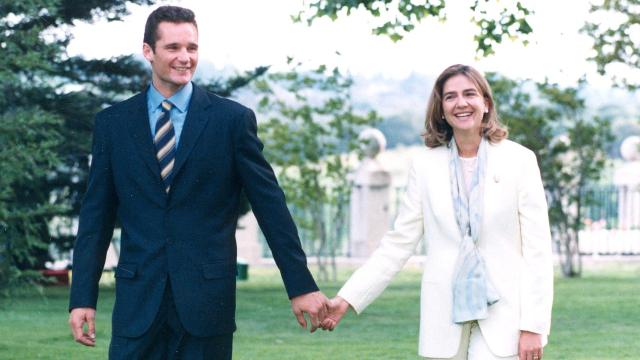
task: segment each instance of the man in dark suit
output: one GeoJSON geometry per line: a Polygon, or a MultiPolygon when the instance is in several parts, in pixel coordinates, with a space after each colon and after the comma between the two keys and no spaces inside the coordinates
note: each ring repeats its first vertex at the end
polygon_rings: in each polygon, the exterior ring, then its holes
{"type": "Polygon", "coordinates": [[[145,91],[100,112],[96,117],[88,188],[81,208],[79,228],[74,250],[73,277],[70,298],[70,324],[75,340],[87,346],[95,345],[95,311],[98,295],[98,284],[116,219],[120,222],[122,230],[120,257],[116,272],[116,300],[113,312],[113,334],[109,352],[112,359],[165,358],[204,359],[230,359],[235,325],[236,250],[235,233],[241,190],[245,191],[278,265],[294,312],[301,326],[306,327],[304,312],[310,317],[313,332],[325,317],[327,299],[318,289],[308,269],[296,230],[273,172],[261,153],[262,145],[256,135],[257,127],[254,113],[246,107],[208,92],[192,84],[191,80],[198,61],[198,32],[193,12],[185,8],[162,6],[151,13],[145,27],[143,52],[152,69],[152,83],[145,91]]]}

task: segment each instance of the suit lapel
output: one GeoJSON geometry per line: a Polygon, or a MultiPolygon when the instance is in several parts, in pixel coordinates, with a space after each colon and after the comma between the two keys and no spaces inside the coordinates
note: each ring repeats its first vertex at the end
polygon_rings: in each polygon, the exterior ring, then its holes
{"type": "Polygon", "coordinates": [[[448,236],[446,237],[456,242],[462,241],[457,225],[454,212],[451,191],[451,184],[449,170],[449,150],[446,145],[426,150],[430,156],[423,161],[427,167],[423,171],[426,176],[419,177],[425,187],[426,196],[430,215],[434,223],[439,224],[448,236]]]}
{"type": "Polygon", "coordinates": [[[452,182],[449,168],[450,158],[450,149],[445,145],[436,148],[439,153],[438,162],[438,166],[433,168],[443,169],[443,171],[432,171],[434,178],[439,179],[433,190],[437,197],[442,200],[443,208],[437,212],[452,234],[449,237],[457,243],[463,241],[457,224],[452,195],[452,182]]]}
{"type": "MultiPolygon", "coordinates": [[[[151,136],[146,99],[146,90],[134,99],[132,108],[127,116],[130,119],[127,123],[129,129],[129,133],[132,137],[136,148],[143,161],[151,172],[159,185],[161,180],[159,168],[155,153],[155,148],[151,136]]],[[[159,186],[159,190],[163,187],[159,186]]]]}
{"type": "Polygon", "coordinates": [[[486,165],[485,172],[485,184],[488,184],[492,182],[495,174],[495,163],[494,158],[496,155],[495,153],[497,149],[496,147],[497,145],[488,141],[487,148],[486,147],[487,153],[486,165]]]}
{"type": "Polygon", "coordinates": [[[489,143],[487,147],[487,162],[485,174],[484,205],[483,212],[482,234],[487,234],[491,224],[495,224],[495,215],[497,210],[503,208],[508,205],[511,194],[507,189],[509,188],[505,183],[508,179],[504,176],[503,172],[508,163],[504,157],[507,153],[501,150],[502,142],[496,143],[489,143]]]}
{"type": "Polygon", "coordinates": [[[194,85],[193,92],[184,126],[181,134],[176,156],[176,161],[174,167],[174,182],[195,144],[202,131],[205,127],[209,119],[209,114],[208,109],[211,104],[210,100],[205,91],[194,85]]]}

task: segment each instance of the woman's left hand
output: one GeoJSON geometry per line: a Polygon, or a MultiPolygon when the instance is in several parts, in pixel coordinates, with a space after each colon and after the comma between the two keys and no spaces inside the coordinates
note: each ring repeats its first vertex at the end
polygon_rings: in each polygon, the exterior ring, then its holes
{"type": "Polygon", "coordinates": [[[328,313],[324,320],[322,321],[321,326],[323,330],[333,331],[338,324],[349,308],[350,304],[340,296],[337,296],[330,300],[329,299],[328,308],[328,313]]]}
{"type": "Polygon", "coordinates": [[[518,351],[519,359],[522,360],[541,360],[543,356],[542,335],[540,334],[522,330],[520,335],[518,351]]]}

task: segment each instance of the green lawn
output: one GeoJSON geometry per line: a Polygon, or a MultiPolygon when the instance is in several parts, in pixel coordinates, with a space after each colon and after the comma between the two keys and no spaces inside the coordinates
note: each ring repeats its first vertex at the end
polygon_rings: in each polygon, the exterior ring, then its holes
{"type": "MultiPolygon", "coordinates": [[[[400,274],[386,292],[359,317],[349,313],[335,332],[306,333],[298,327],[292,314],[278,275],[272,270],[251,268],[249,281],[240,283],[238,289],[238,330],[235,336],[234,359],[417,359],[418,303],[420,273],[408,270],[400,274]]],[[[586,273],[582,279],[557,279],[552,333],[545,359],[640,359],[640,264],[617,269],[586,273]]],[[[110,330],[110,312],[114,298],[113,290],[108,288],[101,291],[97,322],[97,347],[92,350],[73,343],[67,327],[67,288],[46,288],[45,296],[32,294],[20,296],[2,304],[0,308],[0,359],[106,359],[110,330]]],[[[336,294],[339,284],[322,284],[322,289],[329,295],[336,294]]],[[[348,275],[343,273],[341,281],[348,275]]]]}

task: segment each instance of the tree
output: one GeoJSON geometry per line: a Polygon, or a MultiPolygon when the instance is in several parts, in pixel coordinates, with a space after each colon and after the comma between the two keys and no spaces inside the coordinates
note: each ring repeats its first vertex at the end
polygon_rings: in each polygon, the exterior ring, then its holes
{"type": "Polygon", "coordinates": [[[332,279],[336,279],[336,268],[335,257],[346,229],[346,213],[350,190],[348,174],[351,169],[349,162],[349,154],[358,148],[357,136],[360,129],[372,125],[379,120],[374,112],[361,115],[355,113],[351,104],[350,89],[353,81],[335,69],[331,70],[323,66],[309,72],[299,71],[299,64],[289,71],[271,74],[255,83],[260,99],[258,109],[269,119],[260,125],[260,136],[265,143],[265,156],[275,166],[278,178],[284,191],[296,222],[302,231],[302,239],[308,253],[316,256],[319,269],[319,278],[325,280],[329,278],[329,265],[332,270],[332,279]]]}
{"type": "MultiPolygon", "coordinates": [[[[441,21],[446,20],[446,2],[442,0],[424,0],[420,1],[404,0],[310,0],[305,4],[303,9],[294,17],[294,21],[300,22],[305,21],[309,26],[317,19],[328,17],[333,20],[343,16],[348,16],[357,11],[362,10],[375,18],[377,24],[372,30],[374,34],[387,36],[393,41],[398,41],[414,29],[416,25],[427,18],[434,18],[441,21]]],[[[519,1],[507,4],[503,2],[498,5],[488,0],[475,0],[470,3],[469,7],[473,13],[472,20],[478,29],[478,33],[473,37],[477,44],[477,52],[484,57],[494,53],[494,45],[502,43],[505,39],[522,37],[525,44],[526,36],[533,31],[527,19],[532,12],[519,1]]]]}
{"type": "Polygon", "coordinates": [[[629,89],[636,89],[640,87],[640,46],[640,34],[637,30],[640,26],[640,0],[603,0],[600,4],[591,6],[591,15],[600,20],[593,22],[587,22],[581,30],[592,38],[595,55],[589,59],[596,63],[599,74],[613,73],[612,78],[617,85],[625,86],[629,89]],[[624,71],[634,75],[619,77],[615,73],[620,73],[624,71]],[[600,21],[605,18],[608,21],[600,21]]]}
{"type": "MultiPolygon", "coordinates": [[[[121,21],[128,14],[127,5],[153,5],[157,0],[51,0],[17,1],[0,0],[0,90],[3,95],[0,99],[0,149],[2,160],[0,201],[0,289],[8,289],[8,284],[19,284],[22,277],[25,281],[33,278],[28,270],[42,268],[48,257],[48,245],[52,243],[62,250],[70,249],[73,244],[74,234],[50,227],[52,219],[61,219],[60,224],[68,227],[77,216],[86,184],[93,118],[99,110],[143,89],[151,81],[145,64],[132,55],[90,60],[80,56],[69,56],[65,51],[72,38],[68,30],[78,21],[94,22],[98,20],[121,21]]],[[[265,66],[228,79],[216,79],[201,85],[225,97],[268,71],[265,66]]]]}
{"type": "MultiPolygon", "coordinates": [[[[92,21],[102,18],[119,21],[126,13],[126,1],[70,1],[41,0],[25,2],[5,1],[0,2],[0,46],[3,50],[0,60],[0,116],[11,131],[6,134],[5,154],[22,153],[23,166],[17,167],[21,172],[7,182],[8,189],[0,207],[5,211],[1,220],[5,229],[0,240],[5,251],[2,261],[4,272],[20,283],[19,278],[29,273],[28,269],[41,268],[48,255],[48,243],[53,241],[67,247],[71,246],[72,236],[50,237],[48,222],[55,216],[69,216],[77,211],[87,169],[87,157],[91,137],[92,119],[95,112],[118,97],[141,88],[146,76],[143,65],[131,57],[103,60],[87,60],[66,55],[66,47],[71,39],[67,30],[76,21],[92,21]]],[[[131,3],[149,5],[155,1],[138,0],[131,3]]],[[[0,287],[8,284],[3,277],[0,287]]]]}
{"type": "Polygon", "coordinates": [[[581,260],[579,250],[579,231],[582,227],[583,221],[582,211],[584,199],[581,195],[588,186],[599,179],[606,164],[608,147],[613,138],[608,119],[596,117],[588,119],[585,114],[585,100],[579,95],[584,81],[575,88],[562,88],[555,84],[524,82],[519,83],[495,74],[489,74],[488,78],[492,85],[499,115],[509,127],[510,138],[534,151],[537,156],[549,204],[549,214],[553,238],[557,250],[561,257],[561,268],[564,275],[570,277],[579,276],[581,272],[581,260]],[[532,100],[532,93],[540,100],[532,100]]]}
{"type": "Polygon", "coordinates": [[[63,119],[51,115],[37,108],[27,109],[19,108],[7,111],[0,115],[0,179],[0,234],[2,238],[0,245],[0,298],[6,297],[11,289],[24,283],[32,283],[38,279],[38,273],[31,271],[20,272],[19,266],[33,263],[32,249],[47,249],[46,239],[39,236],[47,229],[44,220],[61,211],[58,207],[50,203],[47,195],[36,189],[51,173],[50,169],[60,163],[59,155],[55,151],[62,141],[60,130],[63,119]]]}

